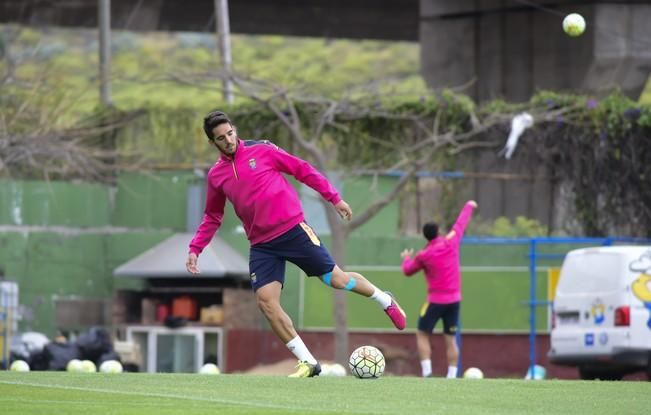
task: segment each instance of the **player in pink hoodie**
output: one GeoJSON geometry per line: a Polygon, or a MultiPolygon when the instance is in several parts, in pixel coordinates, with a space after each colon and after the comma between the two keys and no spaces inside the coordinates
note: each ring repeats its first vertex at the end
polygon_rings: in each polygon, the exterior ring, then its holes
{"type": "Polygon", "coordinates": [[[423,304],[419,318],[416,336],[423,377],[428,377],[432,374],[430,338],[438,320],[442,319],[448,366],[447,378],[457,378],[458,352],[455,336],[461,298],[461,291],[459,251],[460,242],[474,210],[477,206],[476,201],[468,201],[461,211],[450,232],[445,236],[438,236],[438,225],[432,222],[424,224],[423,234],[428,241],[427,245],[413,257],[413,250],[405,250],[401,253],[403,274],[410,277],[420,270],[424,271],[428,287],[427,301],[423,304]]]}
{"type": "Polygon", "coordinates": [[[360,274],[344,271],[338,267],[315,233],[306,223],[298,193],[282,174],[288,174],[320,193],[323,198],[331,203],[343,219],[352,220],[352,210],[325,177],[307,162],[286,152],[268,141],[241,140],[237,135],[235,127],[225,113],[215,110],[204,119],[204,129],[210,144],[219,150],[221,157],[208,173],[205,214],[190,244],[186,268],[191,274],[199,274],[197,258],[221,225],[226,199],[230,201],[243,225],[251,245],[249,262],[251,283],[260,309],[270,323],[272,329],[299,361],[296,372],[290,377],[311,377],[319,375],[321,367],[298,335],[291,320],[281,307],[280,298],[283,285],[286,260],[296,264],[309,276],[318,276],[327,286],[354,292],[377,301],[396,327],[401,330],[406,326],[406,315],[391,294],[378,289],[360,274]]]}

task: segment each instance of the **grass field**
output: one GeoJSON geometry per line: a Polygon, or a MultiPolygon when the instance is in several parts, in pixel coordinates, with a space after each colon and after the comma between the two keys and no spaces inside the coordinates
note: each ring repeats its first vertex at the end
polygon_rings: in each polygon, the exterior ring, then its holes
{"type": "Polygon", "coordinates": [[[529,381],[519,380],[448,380],[439,378],[387,377],[376,380],[360,380],[352,377],[338,378],[326,377],[307,379],[290,379],[278,376],[231,375],[214,376],[167,374],[74,374],[62,372],[38,372],[24,373],[0,372],[0,413],[25,415],[40,414],[154,414],[158,415],[175,414],[191,415],[208,414],[279,414],[296,413],[319,414],[549,414],[647,414],[651,403],[648,382],[529,381]]]}

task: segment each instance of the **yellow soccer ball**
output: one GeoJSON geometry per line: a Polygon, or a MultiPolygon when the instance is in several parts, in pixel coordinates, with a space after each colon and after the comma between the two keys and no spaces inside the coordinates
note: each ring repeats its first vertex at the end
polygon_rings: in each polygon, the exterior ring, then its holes
{"type": "Polygon", "coordinates": [[[565,33],[572,37],[576,37],[581,35],[585,31],[586,25],[585,19],[581,15],[577,13],[571,13],[566,16],[563,20],[562,26],[565,33]]]}

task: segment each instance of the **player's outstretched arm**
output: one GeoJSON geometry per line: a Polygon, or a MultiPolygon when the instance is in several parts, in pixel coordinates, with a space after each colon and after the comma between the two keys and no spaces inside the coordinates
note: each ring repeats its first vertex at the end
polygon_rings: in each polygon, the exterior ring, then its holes
{"type": "Polygon", "coordinates": [[[200,274],[200,270],[198,267],[197,262],[198,258],[197,254],[193,253],[189,253],[188,258],[186,262],[186,270],[190,273],[194,275],[200,274]]]}
{"type": "Polygon", "coordinates": [[[477,208],[478,206],[477,202],[473,200],[468,200],[460,212],[458,217],[455,222],[452,229],[446,236],[447,240],[457,239],[461,238],[472,216],[473,210],[477,208]]]}
{"type": "Polygon", "coordinates": [[[352,210],[348,204],[342,199],[335,206],[335,208],[342,219],[350,221],[352,218],[352,210]]]}
{"type": "Polygon", "coordinates": [[[401,253],[400,255],[403,260],[407,258],[411,258],[413,256],[414,252],[414,250],[412,249],[404,249],[401,253]]]}
{"type": "Polygon", "coordinates": [[[424,268],[421,262],[418,257],[418,255],[414,257],[414,253],[413,249],[404,249],[400,255],[402,259],[402,263],[401,267],[404,275],[408,277],[413,275],[417,272],[424,268]]]}

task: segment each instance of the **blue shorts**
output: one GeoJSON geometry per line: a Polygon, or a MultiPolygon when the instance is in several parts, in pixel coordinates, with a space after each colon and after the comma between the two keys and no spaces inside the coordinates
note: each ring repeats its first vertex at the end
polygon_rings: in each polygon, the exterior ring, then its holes
{"type": "Polygon", "coordinates": [[[313,230],[306,223],[302,222],[276,238],[267,242],[256,244],[250,247],[250,256],[249,263],[251,284],[254,291],[270,282],[277,281],[284,285],[285,269],[285,262],[289,261],[301,268],[308,276],[321,276],[332,271],[336,264],[313,230]]]}
{"type": "Polygon", "coordinates": [[[421,310],[418,322],[418,330],[428,333],[432,333],[439,319],[443,319],[443,331],[445,334],[452,335],[456,334],[459,315],[460,302],[445,304],[430,303],[426,302],[421,309],[421,310]]]}

